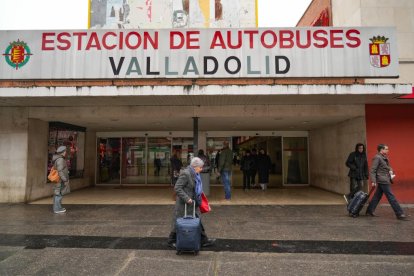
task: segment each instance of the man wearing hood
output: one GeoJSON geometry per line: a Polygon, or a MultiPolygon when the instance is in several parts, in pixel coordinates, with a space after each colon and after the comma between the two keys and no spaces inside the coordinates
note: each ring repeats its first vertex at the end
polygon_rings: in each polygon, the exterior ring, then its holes
{"type": "Polygon", "coordinates": [[[368,166],[365,148],[364,144],[358,143],[355,147],[355,151],[350,153],[346,162],[346,166],[350,169],[348,175],[350,179],[350,193],[344,196],[347,203],[354,197],[355,193],[363,189],[364,183],[368,178],[369,173],[368,170],[368,166]]]}
{"type": "Polygon", "coordinates": [[[62,208],[61,204],[63,196],[62,194],[62,190],[65,186],[69,184],[69,172],[67,166],[66,159],[65,161],[66,153],[66,146],[59,146],[57,150],[55,155],[53,156],[52,161],[53,165],[58,172],[60,178],[60,182],[56,183],[53,188],[54,193],[53,200],[53,210],[55,214],[61,213],[65,213],[67,209],[62,208]]]}

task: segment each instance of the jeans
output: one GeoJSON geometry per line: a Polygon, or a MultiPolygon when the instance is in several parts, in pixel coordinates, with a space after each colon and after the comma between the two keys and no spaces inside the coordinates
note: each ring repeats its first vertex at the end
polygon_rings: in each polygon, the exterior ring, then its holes
{"type": "Polygon", "coordinates": [[[54,194],[53,199],[53,210],[54,212],[58,211],[62,209],[61,203],[63,196],[61,195],[61,191],[63,183],[58,183],[54,185],[53,190],[54,194]]]}
{"type": "Polygon", "coordinates": [[[221,175],[222,181],[224,188],[225,195],[225,199],[231,199],[231,186],[230,182],[231,172],[226,170],[222,170],[221,175]]]}
{"type": "Polygon", "coordinates": [[[367,211],[367,213],[374,213],[375,210],[378,204],[381,199],[384,193],[387,198],[387,199],[394,211],[397,217],[403,214],[403,211],[400,206],[398,202],[393,194],[391,190],[391,185],[387,184],[377,184],[377,187],[374,195],[368,206],[367,211]]]}

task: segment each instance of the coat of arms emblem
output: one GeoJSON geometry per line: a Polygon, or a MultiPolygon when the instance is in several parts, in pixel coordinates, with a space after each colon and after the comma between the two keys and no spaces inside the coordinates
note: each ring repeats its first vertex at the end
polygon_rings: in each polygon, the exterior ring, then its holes
{"type": "Polygon", "coordinates": [[[390,50],[390,43],[387,43],[388,39],[388,38],[379,35],[369,39],[373,43],[369,43],[370,58],[370,62],[372,66],[379,68],[385,67],[389,65],[391,61],[390,50]]]}
{"type": "Polygon", "coordinates": [[[9,65],[17,70],[23,66],[29,61],[31,55],[30,49],[24,41],[17,40],[17,42],[15,41],[11,43],[10,44],[6,49],[4,54],[6,61],[9,65]]]}

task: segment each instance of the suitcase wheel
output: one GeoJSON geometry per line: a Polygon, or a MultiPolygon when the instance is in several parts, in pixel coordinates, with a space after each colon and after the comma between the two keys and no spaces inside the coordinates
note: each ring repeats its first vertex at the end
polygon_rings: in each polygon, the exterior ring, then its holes
{"type": "Polygon", "coordinates": [[[181,255],[183,253],[181,251],[177,251],[176,254],[177,255],[181,255]]]}

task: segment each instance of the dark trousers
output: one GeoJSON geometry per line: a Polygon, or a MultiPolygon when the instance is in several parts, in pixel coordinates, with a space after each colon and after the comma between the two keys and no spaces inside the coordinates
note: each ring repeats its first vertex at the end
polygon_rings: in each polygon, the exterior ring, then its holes
{"type": "Polygon", "coordinates": [[[391,185],[387,184],[378,184],[374,195],[368,206],[367,211],[369,213],[374,213],[375,210],[378,204],[381,199],[384,193],[387,199],[394,211],[397,217],[403,214],[403,211],[391,190],[391,185]]]}
{"type": "Polygon", "coordinates": [[[251,173],[250,171],[244,170],[243,171],[243,189],[250,189],[251,173]]]}
{"type": "Polygon", "coordinates": [[[257,170],[252,170],[251,173],[251,185],[254,186],[256,182],[255,181],[256,176],[257,172],[257,170]]]}
{"type": "Polygon", "coordinates": [[[350,193],[347,195],[348,199],[352,199],[354,197],[355,193],[362,190],[363,189],[364,181],[365,180],[358,180],[354,178],[350,178],[350,193]]]}

